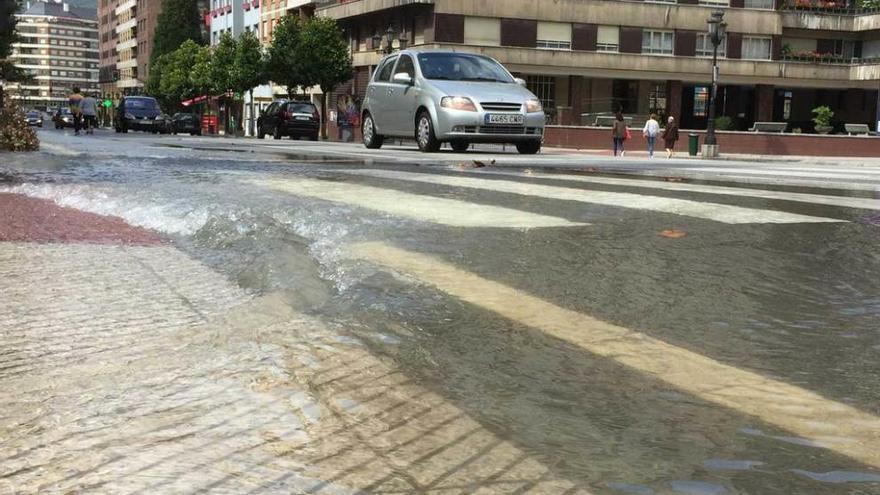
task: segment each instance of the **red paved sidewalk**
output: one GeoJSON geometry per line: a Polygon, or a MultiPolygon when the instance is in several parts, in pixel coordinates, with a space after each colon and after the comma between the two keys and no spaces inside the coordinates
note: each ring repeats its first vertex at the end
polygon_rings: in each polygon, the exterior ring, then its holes
{"type": "Polygon", "coordinates": [[[154,245],[164,243],[163,238],[152,231],[130,225],[120,218],[97,215],[70,208],[62,207],[49,200],[34,198],[18,194],[0,193],[0,241],[34,242],[47,243],[81,243],[143,245],[154,245]]]}

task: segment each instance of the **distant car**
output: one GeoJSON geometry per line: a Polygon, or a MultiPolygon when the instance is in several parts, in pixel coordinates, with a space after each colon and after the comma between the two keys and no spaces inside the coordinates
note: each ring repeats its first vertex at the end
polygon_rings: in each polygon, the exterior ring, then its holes
{"type": "Polygon", "coordinates": [[[26,114],[26,119],[29,126],[34,126],[43,127],[43,113],[36,111],[31,111],[26,114]]]}
{"type": "Polygon", "coordinates": [[[156,98],[141,96],[128,96],[121,99],[116,109],[116,117],[115,132],[120,133],[126,133],[130,130],[137,130],[155,133],[168,133],[169,119],[162,111],[156,98]]]}
{"type": "Polygon", "coordinates": [[[257,120],[257,132],[258,138],[263,139],[267,134],[272,135],[274,139],[280,139],[284,136],[288,136],[293,139],[304,137],[314,141],[318,140],[320,124],[320,115],[316,106],[308,101],[291,101],[282,99],[274,101],[257,120]]]}
{"type": "Polygon", "coordinates": [[[480,54],[445,51],[402,50],[387,56],[379,63],[368,86],[362,110],[363,145],[373,149],[381,147],[385,137],[415,138],[420,150],[430,152],[439,150],[442,143],[449,142],[455,151],[465,151],[473,143],[513,143],[521,154],[534,154],[540,151],[545,124],[545,115],[540,100],[525,87],[525,81],[515,78],[496,60],[480,54]]]}
{"type": "Polygon", "coordinates": [[[73,116],[68,108],[59,108],[54,115],[53,120],[56,129],[62,129],[66,127],[74,127],[74,121],[73,116]]]}
{"type": "Polygon", "coordinates": [[[171,118],[170,127],[170,131],[172,134],[187,133],[194,136],[202,133],[200,121],[198,115],[187,113],[176,113],[171,118]]]}

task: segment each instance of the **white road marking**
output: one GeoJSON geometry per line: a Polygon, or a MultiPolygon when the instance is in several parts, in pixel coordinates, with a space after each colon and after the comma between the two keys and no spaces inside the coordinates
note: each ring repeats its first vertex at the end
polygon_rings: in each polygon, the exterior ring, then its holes
{"type": "Polygon", "coordinates": [[[687,169],[690,171],[709,172],[724,174],[759,175],[760,176],[781,176],[784,178],[795,177],[818,178],[826,179],[831,178],[858,180],[876,180],[879,178],[866,176],[868,174],[863,172],[854,173],[838,172],[831,168],[813,171],[805,171],[791,170],[783,168],[772,169],[756,169],[736,167],[727,168],[719,167],[696,167],[687,169]]]}
{"type": "MultiPolygon", "coordinates": [[[[779,200],[863,209],[880,210],[880,199],[848,197],[842,196],[762,190],[757,189],[663,182],[654,180],[629,179],[563,174],[533,174],[528,177],[555,180],[621,186],[625,186],[687,192],[693,192],[742,197],[751,197],[764,199],[779,200]]],[[[524,177],[523,173],[486,171],[485,175],[496,175],[524,177]]]]}
{"type": "Polygon", "coordinates": [[[290,194],[356,206],[401,217],[459,227],[537,228],[544,227],[567,227],[587,225],[560,218],[501,207],[402,192],[394,190],[355,184],[302,178],[283,179],[251,180],[253,184],[290,194]]]}
{"type": "Polygon", "coordinates": [[[880,418],[851,406],[824,397],[809,390],[732,366],[632,330],[602,321],[581,313],[560,307],[516,289],[481,277],[424,254],[400,249],[385,243],[373,242],[354,245],[350,250],[352,255],[406,274],[477,307],[497,314],[504,318],[538,330],[642,373],[654,380],[660,380],[684,392],[784,429],[816,444],[870,466],[880,467],[880,418]]]}
{"type": "Polygon", "coordinates": [[[486,190],[531,196],[634,209],[647,210],[701,218],[731,224],[762,223],[803,223],[846,222],[842,220],[812,216],[704,202],[629,193],[606,192],[500,180],[432,174],[401,172],[389,170],[369,169],[367,170],[349,170],[339,171],[347,174],[390,179],[486,190]]]}

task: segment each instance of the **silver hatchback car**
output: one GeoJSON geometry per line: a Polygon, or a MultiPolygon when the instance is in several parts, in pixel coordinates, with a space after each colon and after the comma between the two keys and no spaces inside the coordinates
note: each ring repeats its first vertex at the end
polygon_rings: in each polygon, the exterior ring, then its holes
{"type": "Polygon", "coordinates": [[[515,78],[496,60],[482,55],[462,52],[405,50],[386,56],[379,64],[368,86],[362,110],[363,142],[367,148],[381,148],[385,137],[415,138],[420,150],[427,152],[437,151],[443,142],[448,142],[455,151],[466,151],[471,143],[513,143],[521,154],[534,154],[540,150],[544,132],[545,116],[540,101],[524,85],[524,81],[515,78]]]}

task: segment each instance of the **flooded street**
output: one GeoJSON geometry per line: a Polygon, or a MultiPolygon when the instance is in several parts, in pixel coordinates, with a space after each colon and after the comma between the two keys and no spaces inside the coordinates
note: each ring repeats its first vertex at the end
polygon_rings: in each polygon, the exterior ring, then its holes
{"type": "Polygon", "coordinates": [[[880,494],[880,169],[845,167],[825,175],[806,166],[701,165],[697,162],[613,162],[605,157],[585,164],[550,152],[523,162],[516,154],[420,155],[390,147],[372,156],[355,147],[105,134],[98,140],[42,131],[45,152],[0,158],[0,351],[0,494],[38,493],[715,494],[880,494]]]}

